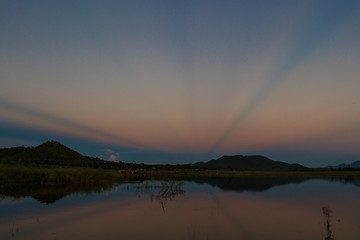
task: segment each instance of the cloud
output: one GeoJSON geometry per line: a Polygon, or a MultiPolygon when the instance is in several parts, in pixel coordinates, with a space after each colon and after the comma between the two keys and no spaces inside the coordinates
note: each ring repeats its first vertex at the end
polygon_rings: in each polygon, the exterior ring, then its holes
{"type": "Polygon", "coordinates": [[[119,160],[119,156],[121,155],[117,152],[111,149],[104,149],[103,152],[103,154],[99,156],[101,158],[105,160],[110,161],[118,162],[119,160]]]}
{"type": "Polygon", "coordinates": [[[112,154],[117,153],[115,151],[110,149],[107,149],[103,151],[107,154],[112,154]]]}
{"type": "MultiPolygon", "coordinates": [[[[26,124],[32,126],[37,122],[42,124],[39,125],[44,126],[48,125],[52,127],[50,128],[55,128],[57,132],[64,132],[64,130],[68,130],[73,136],[77,136],[82,135],[82,137],[99,139],[99,138],[106,141],[117,142],[122,145],[129,146],[134,146],[141,147],[142,145],[138,143],[120,136],[109,133],[98,128],[89,127],[77,121],[72,120],[59,116],[50,113],[42,110],[34,109],[19,104],[14,101],[6,99],[0,96],[0,119],[3,120],[3,116],[8,114],[8,112],[19,114],[22,118],[26,119],[30,119],[34,122],[32,124],[28,123],[26,124]]],[[[11,118],[9,119],[13,122],[21,123],[22,122],[21,118],[17,117],[11,118]]]]}
{"type": "Polygon", "coordinates": [[[111,155],[105,160],[117,162],[118,160],[118,155],[111,155]]]}

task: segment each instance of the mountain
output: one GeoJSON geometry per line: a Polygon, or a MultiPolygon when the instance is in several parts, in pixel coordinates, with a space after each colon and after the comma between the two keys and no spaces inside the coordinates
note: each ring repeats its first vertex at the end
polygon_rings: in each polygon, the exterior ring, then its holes
{"type": "Polygon", "coordinates": [[[20,153],[30,149],[29,147],[19,146],[21,147],[5,148],[0,148],[0,159],[5,158],[7,158],[20,153]]]}
{"type": "Polygon", "coordinates": [[[338,165],[334,166],[330,166],[326,168],[337,168],[335,169],[342,168],[360,168],[360,161],[356,161],[350,164],[343,164],[345,163],[338,165]]]}
{"type": "Polygon", "coordinates": [[[54,141],[48,141],[36,147],[26,147],[4,148],[0,149],[0,162],[7,163],[19,163],[27,165],[35,164],[46,165],[69,166],[93,167],[96,168],[119,168],[122,163],[115,162],[111,162],[107,161],[97,158],[85,156],[73,150],[58,142],[54,141]]]}
{"type": "Polygon", "coordinates": [[[216,160],[212,160],[208,162],[199,162],[194,164],[195,167],[204,168],[228,168],[242,170],[284,170],[282,171],[289,170],[304,170],[309,169],[299,164],[290,164],[283,162],[279,161],[275,161],[263,156],[254,155],[248,156],[237,155],[233,156],[223,156],[216,160]]]}

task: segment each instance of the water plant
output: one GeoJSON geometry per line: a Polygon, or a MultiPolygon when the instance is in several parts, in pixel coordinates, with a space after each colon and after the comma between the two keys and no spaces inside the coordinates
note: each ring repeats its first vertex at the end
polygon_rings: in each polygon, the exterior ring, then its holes
{"type": "Polygon", "coordinates": [[[329,207],[325,206],[323,207],[322,208],[322,213],[323,213],[325,217],[325,221],[324,223],[326,230],[326,236],[325,236],[324,240],[334,240],[334,238],[331,229],[331,217],[332,211],[329,207]]]}

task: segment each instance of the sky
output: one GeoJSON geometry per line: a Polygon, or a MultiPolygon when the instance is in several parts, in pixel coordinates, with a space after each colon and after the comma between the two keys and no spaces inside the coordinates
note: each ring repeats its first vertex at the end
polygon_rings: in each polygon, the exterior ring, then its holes
{"type": "Polygon", "coordinates": [[[136,1],[66,1],[35,1],[1,0],[0,8],[0,147],[35,146],[49,140],[57,140],[83,154],[116,161],[154,163],[187,163],[215,159],[223,155],[247,154],[261,154],[276,160],[316,167],[352,162],[360,159],[360,4],[357,0],[331,1],[301,0],[285,1],[196,1],[136,1]]]}

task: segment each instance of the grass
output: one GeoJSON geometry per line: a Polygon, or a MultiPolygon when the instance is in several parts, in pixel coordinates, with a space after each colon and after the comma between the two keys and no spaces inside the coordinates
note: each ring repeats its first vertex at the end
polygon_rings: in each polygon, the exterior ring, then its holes
{"type": "Polygon", "coordinates": [[[180,180],[190,180],[200,178],[229,178],[252,177],[287,177],[308,178],[333,179],[360,180],[360,170],[349,171],[335,170],[320,170],[298,171],[261,171],[239,170],[234,170],[222,169],[218,170],[212,169],[184,169],[162,170],[149,170],[142,169],[138,170],[124,170],[120,172],[128,178],[136,179],[137,178],[157,180],[169,180],[173,179],[180,180]]]}
{"type": "Polygon", "coordinates": [[[0,164],[0,183],[34,183],[38,184],[61,183],[67,183],[85,185],[104,183],[112,183],[129,181],[134,180],[190,180],[200,178],[225,178],[248,177],[287,177],[310,178],[360,180],[360,170],[349,171],[333,170],[320,170],[298,171],[246,171],[222,169],[221,170],[209,169],[183,169],[161,170],[140,169],[136,170],[127,170],[101,169],[78,167],[64,167],[44,166],[32,167],[21,165],[14,165],[0,164]]]}
{"type": "Polygon", "coordinates": [[[19,165],[6,165],[2,164],[4,165],[0,165],[0,182],[11,183],[17,182],[20,183],[24,182],[31,183],[43,184],[54,183],[73,183],[82,184],[103,183],[108,182],[121,181],[125,178],[115,170],[109,170],[88,168],[76,167],[30,167],[19,165]]]}

